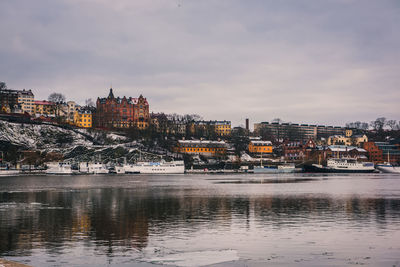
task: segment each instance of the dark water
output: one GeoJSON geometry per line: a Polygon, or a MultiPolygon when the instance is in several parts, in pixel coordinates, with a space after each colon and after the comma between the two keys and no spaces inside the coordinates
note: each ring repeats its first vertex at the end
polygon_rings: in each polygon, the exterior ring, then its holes
{"type": "Polygon", "coordinates": [[[0,257],[36,266],[156,266],[160,265],[199,266],[211,265],[220,266],[350,266],[355,265],[384,266],[400,266],[400,176],[375,174],[361,175],[213,175],[145,176],[37,176],[0,178],[0,257]]]}

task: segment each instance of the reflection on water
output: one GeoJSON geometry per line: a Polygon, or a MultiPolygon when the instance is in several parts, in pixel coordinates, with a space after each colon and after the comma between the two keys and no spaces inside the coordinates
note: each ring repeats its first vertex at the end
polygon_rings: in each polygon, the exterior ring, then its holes
{"type": "Polygon", "coordinates": [[[292,184],[286,176],[284,181],[255,176],[247,177],[168,176],[158,177],[145,176],[103,177],[33,177],[5,178],[0,181],[0,256],[34,265],[55,265],[60,264],[87,265],[88,257],[93,265],[146,265],[169,264],[183,266],[217,264],[260,265],[264,263],[318,265],[369,264],[373,265],[384,263],[394,265],[400,262],[400,179],[388,177],[380,179],[372,176],[337,177],[332,176],[327,179],[315,177],[292,177],[292,184]]]}

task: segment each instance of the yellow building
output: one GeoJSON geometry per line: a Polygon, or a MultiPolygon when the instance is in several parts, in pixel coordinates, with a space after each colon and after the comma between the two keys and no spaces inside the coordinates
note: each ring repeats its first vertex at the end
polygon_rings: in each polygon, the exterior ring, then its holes
{"type": "Polygon", "coordinates": [[[34,96],[31,90],[27,90],[23,89],[18,91],[18,104],[20,104],[22,111],[22,112],[26,112],[33,116],[34,113],[34,106],[35,108],[34,101],[34,96]]]}
{"type": "Polygon", "coordinates": [[[178,153],[193,154],[197,154],[207,156],[221,156],[226,154],[227,148],[226,143],[223,141],[196,140],[179,140],[175,150],[178,153]]]}
{"type": "Polygon", "coordinates": [[[223,120],[225,121],[197,121],[192,124],[190,128],[190,131],[194,134],[195,132],[199,132],[203,131],[204,132],[211,131],[215,131],[216,134],[220,136],[226,136],[231,134],[231,121],[227,121],[223,120]]]}
{"type": "MultiPolygon", "coordinates": [[[[368,142],[368,137],[365,135],[356,135],[350,136],[336,135],[334,136],[330,136],[328,139],[328,145],[337,145],[354,146],[352,145],[360,146],[362,142],[363,143],[368,142]]],[[[346,131],[346,135],[348,134],[346,131]]]]}
{"type": "Polygon", "coordinates": [[[266,153],[270,154],[273,153],[273,146],[271,142],[271,141],[252,140],[251,140],[248,146],[248,149],[250,153],[266,153]]]}
{"type": "Polygon", "coordinates": [[[91,111],[87,110],[81,110],[75,112],[74,120],[74,124],[79,127],[87,128],[91,128],[92,126],[92,115],[91,111]]]}
{"type": "Polygon", "coordinates": [[[34,113],[37,117],[40,116],[49,116],[54,117],[56,114],[56,105],[55,103],[43,100],[44,101],[34,101],[34,113]]]}

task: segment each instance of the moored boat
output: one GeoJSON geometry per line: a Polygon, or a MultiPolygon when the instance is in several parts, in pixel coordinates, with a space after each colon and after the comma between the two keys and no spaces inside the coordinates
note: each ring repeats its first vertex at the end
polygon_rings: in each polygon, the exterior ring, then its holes
{"type": "Polygon", "coordinates": [[[394,166],[391,164],[387,162],[384,162],[386,163],[376,165],[376,169],[384,173],[396,173],[400,174],[400,166],[394,166]]]}
{"type": "Polygon", "coordinates": [[[320,164],[305,165],[304,168],[305,172],[314,172],[335,173],[368,173],[376,171],[372,162],[358,162],[357,159],[351,158],[331,158],[333,159],[328,159],[326,167],[320,164]]]}
{"type": "Polygon", "coordinates": [[[45,173],[48,174],[67,175],[74,173],[72,171],[71,165],[70,163],[60,162],[51,162],[46,164],[47,166],[45,173]]]}
{"type": "Polygon", "coordinates": [[[292,173],[296,172],[295,164],[283,164],[281,165],[266,165],[254,166],[254,170],[253,168],[254,173],[292,173]]]}

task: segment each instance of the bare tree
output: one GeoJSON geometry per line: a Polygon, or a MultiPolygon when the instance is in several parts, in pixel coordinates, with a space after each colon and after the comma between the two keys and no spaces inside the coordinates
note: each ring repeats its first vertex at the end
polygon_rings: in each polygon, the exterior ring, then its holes
{"type": "Polygon", "coordinates": [[[85,100],[85,106],[88,107],[94,107],[95,105],[94,101],[90,98],[89,98],[85,100]]]}
{"type": "Polygon", "coordinates": [[[66,99],[64,95],[60,93],[53,93],[49,95],[48,100],[49,101],[59,104],[65,102],[66,99]]]}
{"type": "Polygon", "coordinates": [[[5,82],[0,82],[0,90],[4,90],[7,89],[7,86],[5,82]]]}
{"type": "Polygon", "coordinates": [[[396,128],[396,122],[397,124],[396,120],[388,120],[386,123],[386,124],[391,130],[395,130],[396,128]]]}
{"type": "Polygon", "coordinates": [[[378,131],[382,131],[384,127],[386,124],[386,118],[384,117],[379,117],[381,118],[377,118],[375,121],[371,121],[370,125],[374,130],[378,131]]]}

